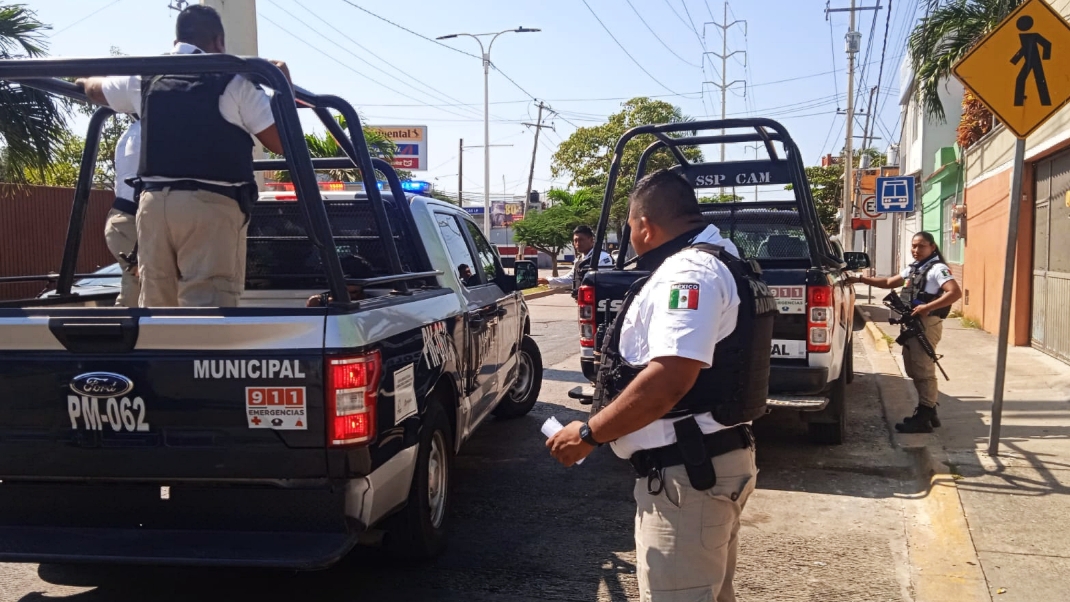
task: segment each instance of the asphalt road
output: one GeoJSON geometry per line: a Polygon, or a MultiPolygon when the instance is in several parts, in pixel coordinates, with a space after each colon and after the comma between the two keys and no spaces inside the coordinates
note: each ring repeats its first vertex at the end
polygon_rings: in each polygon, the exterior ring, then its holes
{"type": "MultiPolygon", "coordinates": [[[[636,600],[631,468],[603,447],[581,466],[567,469],[555,463],[546,452],[539,426],[551,414],[564,423],[585,416],[585,408],[568,400],[564,392],[583,381],[576,353],[575,307],[567,294],[532,301],[534,335],[542,350],[546,372],[540,402],[529,416],[511,421],[492,421],[480,429],[455,460],[451,544],[444,555],[432,563],[408,566],[388,559],[376,549],[360,549],[331,570],[313,573],[265,571],[0,564],[0,599],[32,601],[60,599],[84,602],[127,600],[214,600],[435,601],[636,600]]],[[[758,488],[744,512],[737,590],[741,600],[784,601],[911,600],[906,541],[906,505],[917,490],[906,459],[892,450],[867,358],[857,344],[855,354],[856,380],[848,389],[850,409],[848,443],[826,448],[808,443],[805,425],[795,414],[772,414],[758,422],[759,456],[758,488]]]]}

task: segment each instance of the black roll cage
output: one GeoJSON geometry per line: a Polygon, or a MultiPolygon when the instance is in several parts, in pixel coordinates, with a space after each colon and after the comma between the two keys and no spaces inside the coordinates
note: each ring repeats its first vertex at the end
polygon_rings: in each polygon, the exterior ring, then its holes
{"type": "MultiPolygon", "coordinates": [[[[766,118],[718,119],[638,126],[626,131],[615,146],[596,234],[595,249],[602,249],[608,232],[610,212],[626,145],[637,137],[648,133],[657,139],[643,151],[637,166],[635,183],[646,174],[647,164],[656,151],[667,149],[677,163],[673,170],[692,182],[699,176],[723,172],[722,166],[737,169],[761,169],[784,174],[790,179],[795,197],[794,205],[799,214],[810,251],[813,266],[845,267],[843,260],[838,257],[828,237],[822,229],[798,147],[780,122],[766,118]],[[740,143],[761,142],[769,155],[767,160],[691,163],[684,154],[682,148],[704,145],[740,143]],[[780,158],[774,142],[782,143],[786,157],[780,158]],[[706,130],[721,130],[721,134],[699,135],[706,130]],[[678,133],[690,133],[680,137],[669,136],[678,133]],[[732,129],[749,131],[731,133],[732,129]]],[[[619,253],[613,269],[621,270],[626,266],[630,229],[626,222],[622,230],[619,253]]],[[[754,203],[748,202],[716,204],[716,208],[766,208],[783,207],[792,201],[754,203]]],[[[589,271],[598,271],[598,262],[592,262],[589,271]]],[[[703,208],[715,208],[706,204],[703,208]]]]}
{"type": "MultiPolygon", "coordinates": [[[[129,76],[222,74],[239,74],[274,90],[271,106],[284,151],[284,159],[254,160],[254,170],[289,170],[309,239],[319,252],[334,305],[353,305],[346,284],[365,285],[396,284],[397,292],[408,294],[410,284],[434,286],[436,275],[423,245],[416,245],[417,272],[407,272],[403,269],[382,196],[376,181],[376,170],[385,175],[404,228],[415,236],[418,230],[396,171],[388,162],[370,155],[358,113],[347,101],[333,95],[317,95],[290,84],[278,68],[265,59],[219,54],[59,59],[0,60],[0,79],[90,104],[82,88],[61,78],[107,76],[129,76]],[[392,275],[366,279],[347,279],[343,274],[327,214],[315,175],[315,169],[355,168],[359,170],[392,275]],[[347,157],[312,160],[304,139],[297,111],[298,107],[311,109],[338,143],[347,157]],[[345,118],[348,135],[329,112],[333,109],[345,118]]],[[[75,278],[87,276],[75,273],[103,123],[116,112],[102,106],[90,117],[59,273],[55,275],[0,278],[0,282],[56,280],[56,302],[78,297],[70,292],[75,278]]]]}

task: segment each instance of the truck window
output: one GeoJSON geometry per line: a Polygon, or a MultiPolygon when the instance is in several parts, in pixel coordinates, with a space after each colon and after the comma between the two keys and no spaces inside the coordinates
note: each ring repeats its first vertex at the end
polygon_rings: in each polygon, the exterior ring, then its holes
{"type": "Polygon", "coordinates": [[[497,277],[498,271],[498,257],[493,247],[487,242],[482,233],[475,224],[466,220],[465,223],[474,242],[479,259],[485,275],[488,282],[492,281],[497,277]]]}
{"type": "Polygon", "coordinates": [[[810,253],[803,227],[798,213],[793,211],[756,210],[724,211],[714,210],[704,212],[705,217],[720,229],[722,236],[730,238],[745,258],[762,259],[789,259],[808,258],[810,253]]]}
{"type": "Polygon", "coordinates": [[[455,272],[463,284],[468,287],[475,286],[481,284],[475,262],[455,216],[442,213],[435,213],[436,219],[455,272]],[[459,274],[463,266],[469,267],[471,274],[469,278],[459,274]]]}

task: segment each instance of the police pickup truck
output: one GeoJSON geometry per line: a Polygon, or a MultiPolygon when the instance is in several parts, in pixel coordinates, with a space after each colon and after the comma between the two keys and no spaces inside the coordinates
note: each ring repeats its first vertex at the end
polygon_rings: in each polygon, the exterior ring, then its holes
{"type": "MultiPolygon", "coordinates": [[[[654,152],[667,153],[675,159],[675,170],[695,186],[704,216],[737,246],[744,259],[757,260],[764,280],[777,299],[778,312],[774,322],[768,405],[772,410],[800,410],[813,441],[826,444],[842,443],[846,427],[846,385],[852,378],[852,332],[854,301],[853,288],[845,284],[846,271],[869,267],[869,258],[863,253],[841,253],[821,227],[797,146],[779,123],[768,119],[738,119],[636,127],[626,133],[617,144],[594,248],[600,248],[609,228],[610,210],[625,145],[646,139],[648,145],[640,160],[636,180],[642,177],[654,152]],[[759,143],[768,156],[763,160],[692,164],[681,149],[723,143],[759,143]],[[702,203],[705,188],[741,196],[752,191],[790,199],[702,203]],[[705,135],[714,130],[724,130],[725,134],[705,135]]],[[[584,276],[578,291],[581,361],[585,377],[594,382],[605,330],[614,318],[630,285],[646,273],[636,270],[628,251],[629,235],[627,224],[623,224],[622,248],[612,269],[593,267],[584,276]]],[[[578,386],[569,395],[587,403],[591,390],[578,386]]]]}
{"type": "MultiPolygon", "coordinates": [[[[407,195],[387,162],[370,158],[356,111],[341,99],[296,90],[297,104],[279,70],[263,60],[208,54],[181,57],[0,61],[0,78],[80,100],[79,91],[58,78],[106,74],[241,72],[276,90],[272,103],[287,159],[256,161],[257,169],[289,171],[293,190],[265,195],[249,209],[247,288],[237,308],[114,308],[115,289],[75,285],[80,239],[101,233],[82,231],[100,128],[112,112],[101,108],[90,121],[86,155],[75,196],[67,242],[58,274],[5,281],[54,280],[53,293],[0,306],[0,561],[71,561],[316,568],[333,564],[358,543],[380,543],[406,557],[430,557],[444,549],[449,525],[452,457],[489,415],[508,418],[526,415],[539,395],[543,367],[520,289],[534,285],[537,272],[531,262],[518,262],[511,277],[470,217],[454,205],[407,195]],[[311,108],[349,156],[311,161],[300,130],[297,106],[311,108]],[[313,169],[359,168],[364,191],[320,192],[313,169]],[[348,135],[327,110],[340,111],[350,126],[348,135]],[[374,173],[384,175],[389,191],[380,192],[374,173]]],[[[92,277],[98,283],[109,276],[107,269],[92,277]]]]}

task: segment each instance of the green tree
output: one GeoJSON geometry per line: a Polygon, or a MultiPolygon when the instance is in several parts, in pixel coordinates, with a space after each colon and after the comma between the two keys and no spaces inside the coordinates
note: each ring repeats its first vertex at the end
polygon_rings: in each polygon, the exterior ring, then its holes
{"type": "MultiPolygon", "coordinates": [[[[579,128],[562,143],[552,157],[551,171],[554,178],[567,175],[570,187],[605,191],[615,146],[626,130],[641,125],[690,122],[692,119],[684,114],[681,109],[669,103],[644,97],[637,97],[623,103],[621,111],[610,115],[606,124],[579,128]]],[[[619,229],[626,217],[626,198],[634,183],[640,155],[656,139],[649,134],[633,138],[625,148],[613,197],[611,221],[619,229]]],[[[655,154],[647,164],[647,173],[675,165],[675,160],[664,150],[655,154]]],[[[683,148],[684,156],[693,161],[702,161],[702,153],[697,147],[683,148]]],[[[684,136],[687,132],[676,135],[684,136]]]]}
{"type": "MultiPolygon", "coordinates": [[[[307,133],[304,138],[312,158],[323,158],[346,157],[345,153],[334,138],[328,133],[321,134],[307,133]]],[[[378,131],[369,129],[366,126],[363,130],[366,143],[372,156],[390,160],[396,153],[397,147],[393,142],[383,136],[378,131]]],[[[318,170],[327,175],[328,179],[335,181],[360,181],[360,175],[359,168],[344,169],[318,170]]],[[[273,179],[282,182],[290,182],[290,177],[288,171],[281,171],[273,173],[273,179]]],[[[345,118],[339,115],[334,118],[343,129],[348,128],[345,118]]],[[[411,180],[411,172],[398,171],[399,178],[403,180],[411,180]]]]}
{"type": "Polygon", "coordinates": [[[743,196],[723,192],[713,196],[707,196],[699,197],[698,200],[700,204],[715,203],[727,203],[736,202],[744,200],[743,196]]]}
{"type": "Polygon", "coordinates": [[[521,220],[513,224],[514,237],[519,243],[533,247],[549,255],[552,259],[552,275],[557,277],[558,271],[556,259],[563,249],[567,247],[571,242],[573,228],[582,223],[584,215],[580,214],[575,208],[561,204],[551,206],[541,211],[529,213],[521,220]]]}
{"type": "MultiPolygon", "coordinates": [[[[945,81],[952,76],[952,67],[969,52],[975,44],[991,31],[1024,0],[953,0],[947,3],[936,0],[927,0],[927,16],[916,25],[909,37],[907,50],[914,69],[914,80],[917,90],[917,96],[926,114],[931,118],[946,122],[945,110],[939,97],[939,92],[945,81]]],[[[975,98],[963,104],[964,112],[975,116],[979,110],[990,117],[990,112],[975,98]]]]}
{"type": "MultiPolygon", "coordinates": [[[[4,177],[15,182],[24,182],[28,170],[46,170],[55,152],[66,146],[66,123],[63,107],[49,94],[7,82],[0,82],[0,141],[4,146],[5,154],[4,177]]],[[[32,10],[20,4],[0,4],[0,59],[4,60],[31,57],[43,57],[46,53],[44,34],[50,27],[39,22],[32,10]]]]}
{"type": "Polygon", "coordinates": [[[35,185],[65,187],[75,187],[79,176],[81,158],[85,144],[84,139],[69,131],[65,131],[61,141],[54,150],[51,162],[43,168],[33,165],[24,167],[20,177],[12,179],[20,182],[35,185]]]}

